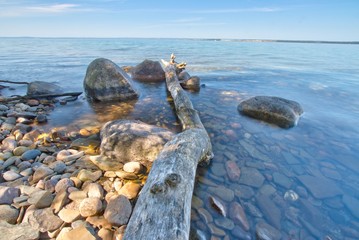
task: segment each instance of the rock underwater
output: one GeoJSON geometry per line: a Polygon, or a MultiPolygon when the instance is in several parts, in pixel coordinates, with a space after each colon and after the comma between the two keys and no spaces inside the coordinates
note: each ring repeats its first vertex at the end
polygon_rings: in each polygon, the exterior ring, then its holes
{"type": "Polygon", "coordinates": [[[64,93],[63,88],[62,88],[56,84],[42,81],[33,81],[35,82],[31,82],[28,84],[27,93],[28,96],[38,95],[49,94],[55,94],[64,93]]]}
{"type": "Polygon", "coordinates": [[[138,98],[138,94],[133,87],[132,80],[126,72],[121,68],[111,61],[107,59],[103,58],[99,58],[91,62],[87,69],[86,75],[84,81],[84,86],[85,92],[87,96],[90,100],[97,101],[113,101],[118,100],[122,101],[127,100],[138,98]]]}
{"type": "MultiPolygon", "coordinates": [[[[167,141],[171,140],[174,135],[173,133],[166,129],[151,125],[135,120],[115,120],[105,124],[101,131],[101,144],[100,149],[101,155],[105,156],[102,160],[107,161],[115,166],[114,161],[124,164],[127,162],[139,162],[145,166],[151,165],[167,141]]],[[[102,164],[98,162],[97,165],[102,164]]]]}
{"type": "Polygon", "coordinates": [[[242,114],[253,118],[261,120],[278,125],[279,127],[286,128],[290,128],[297,125],[299,118],[302,114],[303,110],[299,103],[293,101],[278,97],[268,96],[256,96],[241,102],[238,107],[238,111],[242,114]]]}

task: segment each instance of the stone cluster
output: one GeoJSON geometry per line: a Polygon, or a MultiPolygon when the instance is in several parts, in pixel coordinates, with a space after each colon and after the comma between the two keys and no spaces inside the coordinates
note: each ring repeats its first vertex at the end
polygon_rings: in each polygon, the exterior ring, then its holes
{"type": "Polygon", "coordinates": [[[104,170],[92,163],[90,157],[98,153],[100,143],[99,134],[99,128],[89,128],[71,132],[64,129],[52,129],[48,134],[39,129],[35,123],[41,123],[40,119],[46,119],[46,114],[55,106],[53,102],[40,101],[33,99],[26,102],[19,102],[0,105],[1,117],[0,124],[1,128],[0,135],[2,141],[0,155],[0,227],[1,237],[5,239],[121,239],[130,216],[137,196],[146,179],[147,168],[137,162],[130,162],[113,171],[108,169],[104,170]]]}

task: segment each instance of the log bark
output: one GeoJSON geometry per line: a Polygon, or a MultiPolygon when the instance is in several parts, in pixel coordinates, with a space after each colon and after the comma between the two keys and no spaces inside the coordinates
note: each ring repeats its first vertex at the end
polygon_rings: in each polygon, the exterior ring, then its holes
{"type": "Polygon", "coordinates": [[[154,162],[150,172],[146,183],[141,192],[132,215],[125,232],[124,239],[129,240],[149,240],[158,239],[185,240],[189,239],[191,203],[195,179],[196,170],[199,163],[208,163],[213,156],[210,139],[201,121],[197,111],[193,107],[192,103],[178,82],[176,71],[176,64],[173,60],[169,63],[166,63],[165,69],[167,87],[171,94],[175,104],[176,112],[182,124],[183,131],[175,136],[171,141],[167,142],[157,158],[154,162]]]}
{"type": "Polygon", "coordinates": [[[65,96],[77,97],[83,93],[81,92],[71,92],[69,93],[51,94],[32,95],[19,96],[7,98],[6,98],[1,99],[0,97],[0,102],[9,102],[17,100],[21,100],[36,99],[49,98],[53,98],[65,96]]]}

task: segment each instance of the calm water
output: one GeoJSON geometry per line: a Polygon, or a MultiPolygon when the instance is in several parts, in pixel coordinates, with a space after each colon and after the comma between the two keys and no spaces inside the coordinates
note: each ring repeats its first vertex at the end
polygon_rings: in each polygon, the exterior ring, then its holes
{"type": "MultiPolygon", "coordinates": [[[[199,168],[192,209],[192,226],[199,235],[209,239],[214,236],[220,239],[255,238],[255,228],[277,229],[283,239],[359,239],[359,99],[359,45],[279,43],[251,43],[223,41],[149,39],[49,39],[27,38],[0,38],[0,79],[19,81],[32,81],[39,80],[57,83],[69,91],[82,91],[82,83],[88,64],[97,57],[109,58],[120,66],[137,64],[146,58],[156,60],[169,57],[170,53],[176,53],[178,61],[187,61],[190,75],[198,75],[205,86],[199,93],[189,93],[195,107],[199,111],[204,124],[210,134],[214,149],[215,157],[208,168],[199,168]],[[306,111],[295,128],[285,130],[239,115],[236,108],[240,101],[255,95],[267,95],[283,97],[299,102],[306,111]],[[241,174],[240,179],[230,179],[228,173],[234,164],[240,168],[241,174]],[[222,216],[213,206],[213,199],[225,208],[226,216],[222,216]],[[243,208],[243,213],[237,208],[243,208]]],[[[91,106],[83,98],[64,106],[58,106],[50,116],[49,126],[66,126],[76,128],[102,124],[109,120],[120,118],[136,119],[166,127],[174,131],[179,131],[179,126],[173,111],[167,100],[167,95],[164,84],[138,85],[142,95],[138,100],[126,103],[91,106]]],[[[15,86],[16,90],[3,90],[2,94],[17,94],[25,91],[24,87],[15,86]]]]}

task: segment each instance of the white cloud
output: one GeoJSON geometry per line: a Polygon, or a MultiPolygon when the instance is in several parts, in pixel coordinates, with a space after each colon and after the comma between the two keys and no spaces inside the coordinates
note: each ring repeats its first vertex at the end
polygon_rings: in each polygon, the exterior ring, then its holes
{"type": "Polygon", "coordinates": [[[231,13],[250,12],[274,12],[283,11],[283,9],[279,8],[272,8],[264,7],[262,8],[243,8],[225,9],[207,9],[190,11],[191,13],[202,14],[222,14],[231,13]]]}
{"type": "Polygon", "coordinates": [[[27,8],[30,12],[49,13],[58,13],[71,11],[76,10],[79,5],[73,4],[56,4],[54,5],[46,5],[31,7],[27,7],[26,10],[27,8]]]}
{"type": "Polygon", "coordinates": [[[192,23],[199,22],[203,20],[203,18],[199,17],[196,17],[192,18],[185,18],[177,19],[170,21],[173,23],[192,23]]]}

